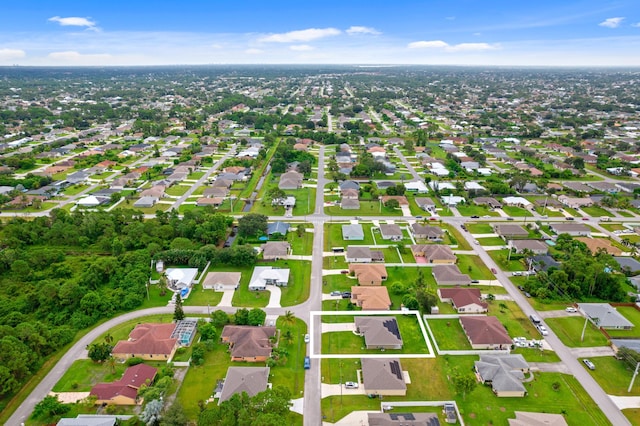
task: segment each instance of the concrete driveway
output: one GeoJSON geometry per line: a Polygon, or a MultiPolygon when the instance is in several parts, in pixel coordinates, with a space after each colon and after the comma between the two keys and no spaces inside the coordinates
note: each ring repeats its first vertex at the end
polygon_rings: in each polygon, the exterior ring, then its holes
{"type": "Polygon", "coordinates": [[[614,356],[615,352],[612,348],[608,346],[598,347],[576,348],[570,348],[570,352],[577,358],[594,357],[610,356],[614,356]]]}
{"type": "Polygon", "coordinates": [[[347,331],[356,332],[355,323],[322,323],[322,333],[333,332],[347,331]]]}

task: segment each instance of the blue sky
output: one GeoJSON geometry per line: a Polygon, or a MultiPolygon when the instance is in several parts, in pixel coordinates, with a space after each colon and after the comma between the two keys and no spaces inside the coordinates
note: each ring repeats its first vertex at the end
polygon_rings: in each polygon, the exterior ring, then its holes
{"type": "Polygon", "coordinates": [[[534,2],[478,0],[366,1],[354,0],[290,1],[244,0],[120,1],[21,0],[0,2],[0,65],[113,65],[325,63],[342,64],[404,64],[598,66],[640,66],[640,1],[636,0],[539,0],[534,2]]]}

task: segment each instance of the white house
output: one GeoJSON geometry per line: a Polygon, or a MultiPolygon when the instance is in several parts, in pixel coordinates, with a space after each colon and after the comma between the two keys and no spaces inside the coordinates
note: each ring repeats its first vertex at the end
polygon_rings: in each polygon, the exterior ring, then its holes
{"type": "Polygon", "coordinates": [[[249,290],[266,290],[266,285],[274,285],[280,287],[285,287],[288,285],[290,270],[286,268],[276,268],[269,266],[264,267],[255,267],[249,283],[249,290]]]}

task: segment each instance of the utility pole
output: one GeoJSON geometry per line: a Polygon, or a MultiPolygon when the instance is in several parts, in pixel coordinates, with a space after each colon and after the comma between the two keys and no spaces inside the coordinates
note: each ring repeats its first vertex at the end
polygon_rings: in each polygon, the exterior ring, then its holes
{"type": "Polygon", "coordinates": [[[631,392],[631,390],[632,388],[640,367],[640,362],[637,363],[637,364],[629,386],[627,392],[631,392]]]}

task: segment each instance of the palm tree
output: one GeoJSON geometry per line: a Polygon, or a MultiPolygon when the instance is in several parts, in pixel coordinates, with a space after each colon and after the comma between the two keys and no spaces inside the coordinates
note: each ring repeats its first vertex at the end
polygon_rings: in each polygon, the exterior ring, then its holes
{"type": "Polygon", "coordinates": [[[113,341],[113,336],[109,333],[107,333],[104,337],[105,344],[106,343],[110,345],[113,341]]]}
{"type": "Polygon", "coordinates": [[[113,356],[109,356],[109,357],[106,361],[106,365],[109,366],[110,370],[112,374],[115,374],[116,370],[116,362],[114,357],[113,356]]]}
{"type": "Polygon", "coordinates": [[[295,325],[296,317],[291,310],[287,310],[283,316],[283,323],[286,325],[292,326],[294,323],[295,325]]]}
{"type": "Polygon", "coordinates": [[[163,273],[158,281],[158,285],[160,292],[160,296],[165,296],[166,294],[168,283],[166,273],[163,273]]]}

